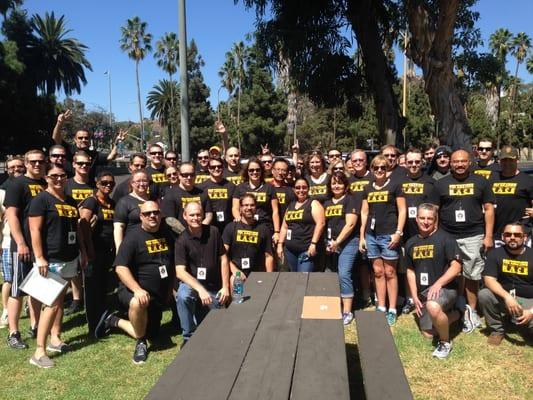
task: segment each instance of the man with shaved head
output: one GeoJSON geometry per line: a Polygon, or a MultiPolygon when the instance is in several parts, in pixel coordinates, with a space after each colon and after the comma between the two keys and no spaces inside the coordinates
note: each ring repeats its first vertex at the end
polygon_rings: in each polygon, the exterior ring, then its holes
{"type": "Polygon", "coordinates": [[[484,267],[484,254],[493,247],[494,211],[495,198],[488,181],[481,176],[470,172],[471,159],[469,153],[464,150],[458,150],[452,153],[450,162],[451,174],[440,179],[435,185],[435,200],[430,202],[440,205],[439,216],[441,226],[444,230],[454,236],[460,249],[463,254],[462,277],[459,294],[462,294],[463,285],[465,290],[467,303],[464,310],[464,321],[463,332],[469,333],[481,325],[476,309],[479,284],[484,267]]]}
{"type": "Polygon", "coordinates": [[[128,312],[128,320],[119,318],[113,313],[105,312],[102,317],[95,331],[96,338],[104,336],[112,328],[119,328],[137,340],[133,358],[135,364],[145,363],[148,355],[147,339],[152,339],[157,336],[162,316],[162,312],[171,296],[175,279],[174,254],[174,241],[170,231],[166,225],[161,225],[161,214],[158,203],[153,201],[148,201],[140,205],[140,214],[141,224],[130,234],[126,236],[119,249],[114,264],[119,281],[118,297],[120,305],[128,312]]]}

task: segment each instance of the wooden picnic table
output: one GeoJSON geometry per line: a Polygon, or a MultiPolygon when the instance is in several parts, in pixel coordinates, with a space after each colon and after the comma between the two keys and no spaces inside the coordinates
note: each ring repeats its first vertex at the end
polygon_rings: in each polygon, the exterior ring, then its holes
{"type": "Polygon", "coordinates": [[[340,399],[350,399],[343,325],[341,319],[301,319],[304,296],[340,296],[337,273],[277,273],[251,273],[245,284],[245,301],[240,304],[233,304],[226,309],[211,311],[147,396],[147,399],[204,400],[237,399],[255,400],[268,399],[340,399]]]}

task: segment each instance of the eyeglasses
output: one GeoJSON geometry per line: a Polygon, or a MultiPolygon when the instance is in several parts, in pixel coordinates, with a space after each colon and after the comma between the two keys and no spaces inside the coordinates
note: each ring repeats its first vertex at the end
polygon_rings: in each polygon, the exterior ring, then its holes
{"type": "Polygon", "coordinates": [[[53,158],[66,158],[66,155],[64,154],[51,154],[50,157],[53,158]]]}
{"type": "Polygon", "coordinates": [[[210,164],[209,169],[218,170],[222,170],[223,168],[223,166],[221,165],[211,165],[210,164]]]}
{"type": "Polygon", "coordinates": [[[249,168],[248,171],[250,173],[257,173],[261,172],[261,169],[259,168],[249,168]]]}
{"type": "Polygon", "coordinates": [[[141,214],[145,217],[159,216],[161,214],[160,210],[151,210],[153,211],[149,211],[141,212],[141,214]]]}
{"type": "Polygon", "coordinates": [[[67,175],[65,174],[49,174],[51,175],[47,175],[47,177],[53,180],[59,180],[66,179],[67,175]]]}
{"type": "Polygon", "coordinates": [[[508,238],[513,237],[513,236],[517,238],[523,238],[524,236],[524,234],[519,232],[518,233],[514,232],[504,232],[503,235],[503,237],[508,238]]]}
{"type": "Polygon", "coordinates": [[[100,185],[105,186],[109,186],[111,187],[115,185],[115,182],[113,181],[107,181],[103,180],[99,182],[100,185]]]}
{"type": "Polygon", "coordinates": [[[263,163],[271,164],[273,161],[274,160],[262,160],[263,163]]]}
{"type": "Polygon", "coordinates": [[[90,137],[88,136],[81,136],[77,137],[77,140],[84,141],[89,141],[90,139],[90,137]]]}
{"type": "Polygon", "coordinates": [[[150,152],[150,155],[157,155],[162,156],[163,154],[163,152],[150,152]]]}
{"type": "Polygon", "coordinates": [[[492,150],[492,147],[478,147],[478,151],[483,152],[488,152],[492,150]]]}
{"type": "Polygon", "coordinates": [[[396,158],[397,156],[397,154],[393,153],[387,153],[382,155],[388,158],[396,158]]]}
{"type": "Polygon", "coordinates": [[[205,160],[209,159],[209,156],[198,156],[197,159],[200,160],[205,160]]]}
{"type": "Polygon", "coordinates": [[[90,166],[90,162],[77,162],[75,163],[79,166],[90,166]]]}
{"type": "Polygon", "coordinates": [[[190,178],[194,176],[196,174],[192,173],[180,173],[180,176],[186,178],[190,178]]]}
{"type": "Polygon", "coordinates": [[[405,162],[409,165],[419,165],[421,164],[421,160],[412,160],[405,162]]]}
{"type": "Polygon", "coordinates": [[[378,171],[381,170],[386,171],[387,169],[387,167],[385,166],[374,166],[373,169],[374,171],[378,171]]]}
{"type": "Polygon", "coordinates": [[[45,160],[44,159],[41,159],[37,160],[28,160],[28,161],[31,165],[35,165],[38,164],[43,165],[45,164],[45,160]]]}
{"type": "Polygon", "coordinates": [[[297,190],[308,190],[309,188],[310,187],[303,185],[305,186],[294,186],[294,189],[297,190]]]}

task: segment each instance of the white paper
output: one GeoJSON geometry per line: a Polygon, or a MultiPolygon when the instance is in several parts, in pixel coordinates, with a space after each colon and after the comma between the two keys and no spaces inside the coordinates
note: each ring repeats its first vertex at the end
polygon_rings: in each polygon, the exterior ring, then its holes
{"type": "Polygon", "coordinates": [[[40,275],[37,267],[34,267],[21,284],[20,289],[37,300],[48,306],[52,305],[67,285],[67,281],[63,279],[58,275],[49,271],[48,272],[46,277],[40,275]]]}

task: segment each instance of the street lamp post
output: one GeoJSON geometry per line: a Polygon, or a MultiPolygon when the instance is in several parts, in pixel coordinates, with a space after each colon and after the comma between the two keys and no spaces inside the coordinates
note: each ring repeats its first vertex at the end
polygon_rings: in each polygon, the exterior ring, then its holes
{"type": "Polygon", "coordinates": [[[223,87],[224,86],[220,86],[217,92],[217,120],[220,121],[220,91],[223,87]]]}
{"type": "Polygon", "coordinates": [[[189,110],[188,89],[187,66],[187,50],[186,27],[186,23],[185,0],[179,0],[178,5],[179,13],[179,53],[180,75],[180,92],[181,129],[181,145],[182,161],[190,161],[189,132],[189,110]]]}
{"type": "Polygon", "coordinates": [[[105,73],[108,77],[108,81],[109,99],[109,125],[112,132],[112,99],[111,80],[111,72],[109,68],[105,73]]]}

